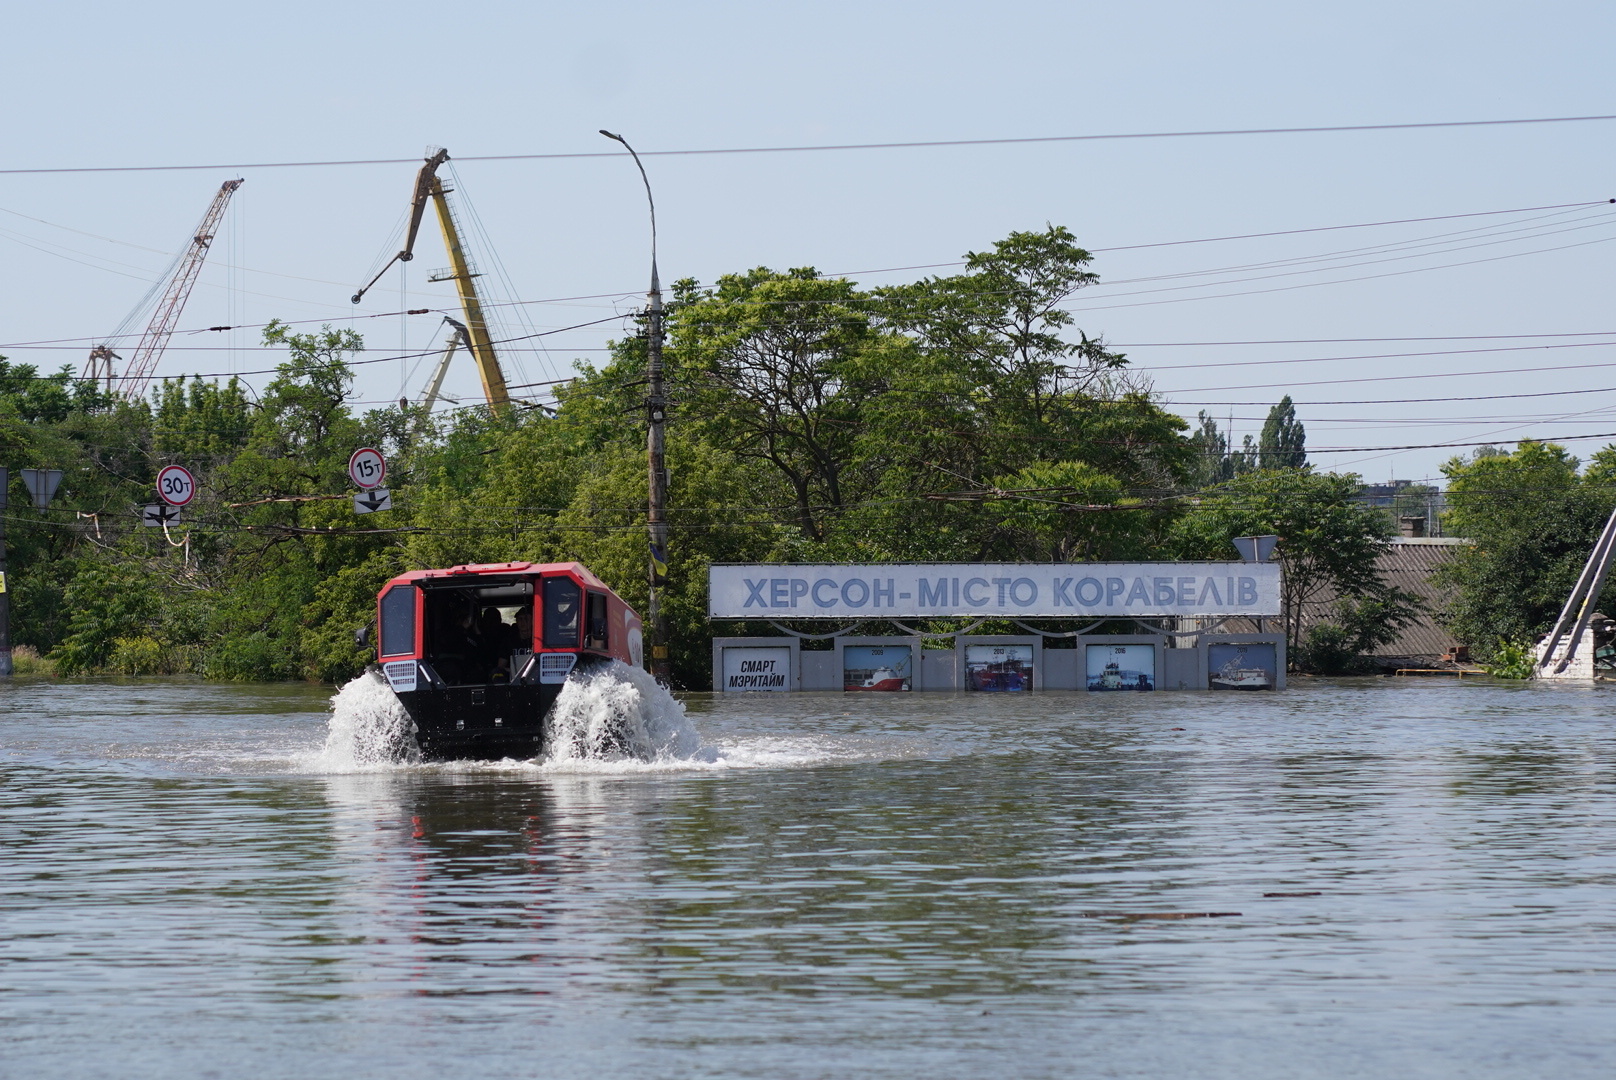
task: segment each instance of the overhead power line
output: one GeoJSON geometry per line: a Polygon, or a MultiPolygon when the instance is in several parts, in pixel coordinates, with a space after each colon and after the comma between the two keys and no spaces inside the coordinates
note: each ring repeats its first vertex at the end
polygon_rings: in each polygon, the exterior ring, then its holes
{"type": "MultiPolygon", "coordinates": [[[[1505,394],[1385,399],[1317,400],[1294,400],[1295,405],[1325,406],[1463,402],[1582,395],[1616,391],[1616,386],[1554,391],[1505,394]]],[[[1165,407],[1202,408],[1209,405],[1230,406],[1263,405],[1269,402],[1230,401],[1176,402],[1160,399],[1155,402],[1165,407]]]]}
{"type": "MultiPolygon", "coordinates": [[[[1104,141],[1332,133],[1475,128],[1589,122],[1616,120],[1616,114],[1372,124],[1210,129],[996,138],[791,145],[641,151],[641,156],[704,156],[1022,145],[1104,141]]],[[[181,171],[420,164],[419,157],[255,162],[231,162],[210,164],[52,167],[0,169],[0,175],[181,171]]],[[[457,161],[520,161],[589,159],[621,156],[615,151],[458,156],[457,161]]]]}
{"type": "MultiPolygon", "coordinates": [[[[1402,224],[1509,215],[1556,210],[1579,209],[1616,203],[1616,199],[1608,198],[1561,204],[1550,204],[1490,211],[1459,213],[1377,221],[1272,231],[1268,232],[1200,238],[1092,249],[1096,252],[1198,244],[1265,237],[1368,228],[1402,224]]],[[[507,307],[520,308],[531,305],[573,302],[583,300],[627,298],[638,294],[635,288],[609,293],[589,294],[524,301],[509,301],[485,304],[484,307],[507,307]]],[[[891,297],[872,295],[861,297],[847,297],[832,301],[797,299],[786,301],[746,301],[750,303],[761,303],[768,307],[777,304],[796,306],[832,303],[845,305],[864,304],[882,304],[891,303],[891,297]]],[[[0,344],[0,348],[40,348],[52,345],[73,344],[84,342],[112,341],[117,335],[110,338],[63,338],[40,341],[13,342],[0,344]]],[[[896,271],[962,265],[959,261],[950,263],[928,264],[857,271],[849,271],[823,275],[827,278],[837,278],[896,271]]],[[[64,226],[0,207],[0,212],[26,218],[57,228],[117,243],[123,242],[64,226]]],[[[334,315],[319,319],[299,320],[292,325],[325,321],[340,321],[379,317],[390,317],[397,312],[380,315],[334,315]]],[[[100,266],[93,267],[124,276],[137,277],[145,281],[147,274],[128,274],[100,266]]],[[[256,295],[302,303],[306,301],[271,294],[256,293],[256,295]]],[[[26,239],[13,236],[16,241],[30,247],[36,247],[26,239]]],[[[55,252],[46,252],[76,262],[81,261],[55,252]]],[[[409,312],[413,314],[427,314],[432,309],[422,309],[409,312]]],[[[1189,276],[1213,273],[1220,273],[1224,271],[1201,271],[1189,276]]],[[[1226,344],[1261,344],[1265,342],[1232,342],[1226,344]]],[[[1119,284],[1121,282],[1100,282],[1101,285],[1119,284]]],[[[117,263],[135,269],[142,269],[129,264],[117,263]]],[[[111,261],[99,256],[89,256],[104,261],[111,261]]],[[[1182,343],[1184,344],[1220,344],[1222,343],[1182,343]]],[[[278,274],[274,276],[291,277],[297,276],[278,274]]],[[[1333,339],[1338,340],[1372,340],[1368,339],[1333,339]]],[[[1225,268],[1231,272],[1242,268],[1225,268]]],[[[4,230],[0,230],[0,235],[9,235],[4,230]]],[[[257,273],[274,273],[266,271],[251,271],[257,273]]],[[[319,279],[307,278],[302,280],[319,281],[319,279]]],[[[697,287],[713,288],[711,284],[697,287]]],[[[1303,343],[1277,341],[1272,343],[1303,343]]],[[[1321,282],[1316,284],[1330,284],[1334,282],[1321,282]]],[[[1245,295],[1238,293],[1222,295],[1245,295]]],[[[1486,338],[1496,335],[1481,335],[1486,338]]],[[[243,327],[231,327],[238,330],[243,327]]],[[[1415,340],[1409,338],[1397,340],[1415,340]]],[[[1115,347],[1127,347],[1122,344],[1115,347]]],[[[1402,246],[1398,244],[1390,247],[1402,246]]]]}

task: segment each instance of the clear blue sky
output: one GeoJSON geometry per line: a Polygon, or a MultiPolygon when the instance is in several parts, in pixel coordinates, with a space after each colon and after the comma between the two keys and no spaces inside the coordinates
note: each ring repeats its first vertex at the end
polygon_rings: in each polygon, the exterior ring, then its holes
{"type": "MultiPolygon", "coordinates": [[[[287,4],[36,5],[8,13],[8,55],[0,75],[8,116],[4,169],[412,157],[437,144],[458,156],[610,150],[597,128],[623,131],[642,150],[1616,114],[1609,51],[1616,9],[1597,3],[1259,3],[461,4],[287,4]]],[[[1615,368],[1542,369],[1616,362],[1605,338],[1164,347],[1143,343],[1616,332],[1607,307],[1616,206],[1553,217],[1528,214],[1096,254],[1103,283],[1074,302],[1082,328],[1117,343],[1190,418],[1200,402],[1247,434],[1282,393],[1292,393],[1315,449],[1616,431],[1615,368]],[[1145,282],[1136,280],[1362,249],[1317,274],[1318,263],[1145,282]],[[1490,401],[1333,405],[1325,402],[1553,392],[1590,393],[1490,401]],[[1366,355],[1548,344],[1575,348],[1370,359],[1366,355]],[[1408,380],[1399,376],[1500,370],[1507,373],[1408,380]]],[[[1067,224],[1091,248],[1589,201],[1616,196],[1615,121],[1540,126],[648,159],[661,215],[663,277],[712,277],[758,265],[852,271],[948,262],[1018,229],[1067,224]]],[[[83,359],[78,340],[110,333],[163,269],[229,171],[0,175],[0,352],[47,367],[83,359]],[[59,350],[15,347],[41,339],[75,339],[59,350]]],[[[391,249],[414,173],[411,165],[251,169],[181,326],[352,317],[348,294],[391,249]]],[[[646,278],[646,228],[639,178],[626,158],[458,165],[457,173],[522,301],[616,292],[617,296],[525,307],[540,331],[636,310],[646,278]]],[[[265,368],[254,332],[176,337],[158,374],[265,368]]],[[[511,382],[554,378],[623,330],[613,323],[547,338],[547,351],[512,356],[511,382]]],[[[1451,450],[1313,454],[1316,462],[1376,479],[1432,477],[1451,450]]],[[[433,343],[435,317],[358,321],[377,357],[433,343]]],[[[427,365],[371,364],[357,392],[369,402],[419,393],[427,365]]],[[[425,272],[448,262],[430,231],[408,273],[409,306],[451,306],[425,272]]],[[[357,313],[396,311],[401,287],[395,273],[357,313]]],[[[463,363],[450,378],[454,394],[475,401],[475,374],[463,363]]],[[[871,284],[918,273],[861,274],[871,284]]],[[[1612,439],[1571,442],[1584,455],[1612,439]]]]}

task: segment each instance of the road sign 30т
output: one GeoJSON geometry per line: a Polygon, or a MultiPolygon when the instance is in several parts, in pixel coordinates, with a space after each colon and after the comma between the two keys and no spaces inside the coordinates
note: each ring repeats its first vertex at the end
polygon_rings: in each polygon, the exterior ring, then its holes
{"type": "Polygon", "coordinates": [[[186,468],[176,465],[166,467],[159,472],[157,479],[157,493],[162,501],[172,506],[183,507],[193,500],[196,490],[195,478],[186,468]]]}

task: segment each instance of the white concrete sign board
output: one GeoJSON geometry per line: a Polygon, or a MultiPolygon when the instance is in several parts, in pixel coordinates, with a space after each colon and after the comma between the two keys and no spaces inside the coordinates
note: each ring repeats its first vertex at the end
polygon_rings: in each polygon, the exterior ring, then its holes
{"type": "Polygon", "coordinates": [[[184,507],[195,497],[196,485],[194,477],[188,469],[177,465],[164,467],[159,473],[157,479],[157,494],[161,500],[171,506],[184,507]]]}
{"type": "Polygon", "coordinates": [[[916,618],[964,616],[1098,618],[1148,616],[1276,616],[1282,613],[1280,565],[1232,562],[1171,563],[799,565],[715,565],[710,567],[709,616],[715,618],[916,618]]]}
{"type": "Polygon", "coordinates": [[[790,682],[790,647],[724,647],[723,652],[722,692],[787,691],[792,689],[790,682]]]}
{"type": "Polygon", "coordinates": [[[366,490],[380,487],[386,476],[386,463],[382,454],[373,448],[365,447],[352,452],[348,466],[348,473],[352,481],[359,487],[366,490]]]}

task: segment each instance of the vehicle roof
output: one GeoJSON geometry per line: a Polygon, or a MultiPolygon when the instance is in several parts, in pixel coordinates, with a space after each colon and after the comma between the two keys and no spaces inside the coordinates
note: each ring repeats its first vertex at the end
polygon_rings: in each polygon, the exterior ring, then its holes
{"type": "Polygon", "coordinates": [[[505,562],[486,564],[463,564],[448,568],[410,571],[388,580],[387,586],[430,579],[465,578],[469,581],[481,576],[534,576],[563,573],[576,577],[587,585],[612,591],[583,564],[576,562],[548,563],[539,564],[527,562],[505,562]]]}

